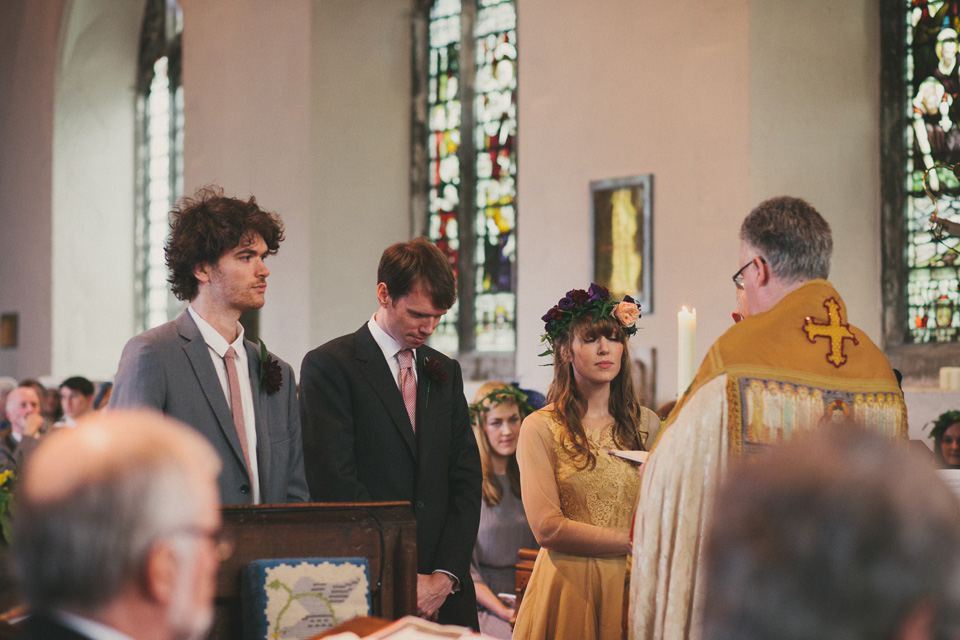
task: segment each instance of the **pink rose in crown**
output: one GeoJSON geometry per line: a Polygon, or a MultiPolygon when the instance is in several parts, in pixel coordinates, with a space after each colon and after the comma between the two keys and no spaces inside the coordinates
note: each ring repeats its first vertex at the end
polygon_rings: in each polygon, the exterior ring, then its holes
{"type": "Polygon", "coordinates": [[[628,296],[614,307],[611,314],[625,327],[631,327],[635,325],[637,321],[641,316],[640,310],[637,304],[631,300],[627,300],[628,296]]]}

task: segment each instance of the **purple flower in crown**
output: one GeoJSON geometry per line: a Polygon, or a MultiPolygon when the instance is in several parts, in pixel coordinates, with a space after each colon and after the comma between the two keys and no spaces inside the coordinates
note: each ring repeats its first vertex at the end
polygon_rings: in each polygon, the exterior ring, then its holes
{"type": "Polygon", "coordinates": [[[605,300],[609,297],[609,291],[606,287],[593,283],[589,286],[588,295],[588,300],[589,302],[605,300]]]}
{"type": "Polygon", "coordinates": [[[554,308],[561,310],[568,311],[572,310],[575,306],[574,301],[568,296],[564,296],[566,297],[561,298],[557,304],[554,308]]]}
{"type": "Polygon", "coordinates": [[[557,305],[554,305],[547,313],[543,315],[541,319],[544,323],[549,325],[551,323],[555,320],[561,316],[560,311],[557,305]]]}
{"type": "Polygon", "coordinates": [[[588,302],[590,298],[589,294],[585,291],[581,289],[574,289],[567,292],[566,297],[570,299],[574,304],[576,306],[584,305],[588,302]]]}

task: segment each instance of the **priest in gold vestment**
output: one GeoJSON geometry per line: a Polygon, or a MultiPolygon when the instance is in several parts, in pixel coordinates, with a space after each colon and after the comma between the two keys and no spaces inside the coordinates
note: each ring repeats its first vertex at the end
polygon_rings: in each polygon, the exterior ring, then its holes
{"type": "Polygon", "coordinates": [[[629,634],[632,639],[699,639],[703,597],[703,544],[716,489],[731,463],[804,431],[849,418],[898,440],[907,437],[906,409],[898,381],[885,356],[863,331],[850,324],[842,298],[827,280],[832,243],[829,224],[805,201],[787,196],[761,202],[744,220],[740,233],[740,269],[734,277],[742,319],[711,346],[693,382],[666,420],[644,470],[634,526],[630,588],[629,634]]]}

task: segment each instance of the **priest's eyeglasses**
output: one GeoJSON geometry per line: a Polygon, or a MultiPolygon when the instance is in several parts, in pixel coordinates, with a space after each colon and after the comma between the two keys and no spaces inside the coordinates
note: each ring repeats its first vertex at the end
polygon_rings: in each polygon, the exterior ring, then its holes
{"type": "Polygon", "coordinates": [[[744,283],[743,272],[750,266],[754,264],[756,259],[759,259],[761,263],[766,264],[765,259],[761,256],[757,256],[742,266],[732,277],[732,280],[738,290],[744,290],[744,283]]]}

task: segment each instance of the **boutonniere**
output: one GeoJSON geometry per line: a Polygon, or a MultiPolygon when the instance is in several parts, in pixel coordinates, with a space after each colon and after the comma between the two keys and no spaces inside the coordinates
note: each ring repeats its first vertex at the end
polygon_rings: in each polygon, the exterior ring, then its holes
{"type": "Polygon", "coordinates": [[[447,381],[447,374],[439,360],[432,357],[425,357],[423,364],[423,370],[428,379],[427,383],[426,400],[429,401],[430,384],[433,380],[438,386],[442,386],[447,381]]]}
{"type": "Polygon", "coordinates": [[[279,363],[276,359],[271,357],[263,341],[259,339],[260,349],[259,389],[266,392],[269,396],[278,392],[282,386],[283,379],[282,370],[279,363]]]}

